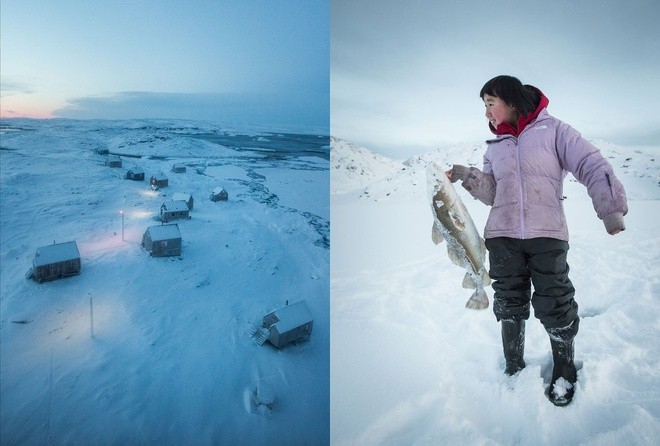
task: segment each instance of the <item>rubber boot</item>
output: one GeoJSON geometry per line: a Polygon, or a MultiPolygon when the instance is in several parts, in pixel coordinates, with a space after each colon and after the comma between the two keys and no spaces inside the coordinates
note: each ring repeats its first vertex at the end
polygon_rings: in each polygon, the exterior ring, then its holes
{"type": "Polygon", "coordinates": [[[575,384],[577,381],[577,373],[574,361],[574,338],[577,333],[579,326],[579,318],[576,318],[568,327],[558,328],[545,329],[549,334],[553,357],[553,370],[552,379],[546,393],[550,401],[557,406],[565,406],[571,403],[575,390],[575,384]]]}
{"type": "Polygon", "coordinates": [[[504,355],[506,363],[505,369],[505,373],[511,376],[523,369],[526,365],[523,358],[524,354],[525,332],[525,320],[502,319],[502,338],[504,355]]]}

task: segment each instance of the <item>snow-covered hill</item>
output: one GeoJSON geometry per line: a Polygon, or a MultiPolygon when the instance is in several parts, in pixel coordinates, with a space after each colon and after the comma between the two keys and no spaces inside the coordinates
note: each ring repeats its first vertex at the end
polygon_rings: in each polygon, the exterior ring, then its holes
{"type": "Polygon", "coordinates": [[[1,266],[0,298],[0,444],[327,444],[329,436],[329,243],[328,137],[266,132],[248,128],[231,128],[202,122],[149,120],[131,121],[6,120],[0,129],[1,266]],[[254,344],[253,332],[270,310],[305,299],[315,320],[311,340],[282,350],[254,344]],[[140,245],[147,226],[157,225],[160,206],[178,192],[193,194],[194,204],[190,220],[178,220],[183,246],[180,257],[152,258],[140,245]],[[26,279],[37,247],[75,239],[83,261],[81,275],[42,284],[26,279]],[[169,177],[169,186],[156,191],[149,188],[149,176],[162,171],[169,177]],[[107,167],[97,148],[121,155],[123,168],[107,167]],[[230,193],[228,202],[211,202],[210,192],[220,185],[230,193]],[[135,167],[145,170],[146,181],[124,180],[126,171],[135,167]],[[186,173],[171,172],[174,163],[186,165],[186,173]]]}
{"type": "Polygon", "coordinates": [[[344,193],[359,189],[375,181],[388,176],[400,168],[400,163],[347,141],[331,136],[331,145],[332,149],[330,154],[331,172],[331,193],[344,193]]]}
{"type": "MultiPolygon", "coordinates": [[[[435,246],[431,240],[432,216],[427,198],[425,168],[432,160],[449,168],[453,163],[480,166],[485,146],[461,145],[421,154],[395,166],[363,149],[351,162],[365,171],[361,184],[346,176],[346,170],[332,164],[331,325],[331,444],[356,445],[519,444],[654,445],[660,436],[660,351],[657,340],[660,327],[660,237],[657,230],[660,217],[660,148],[627,147],[596,141],[626,187],[630,210],[626,218],[627,230],[614,237],[607,235],[584,188],[569,175],[565,181],[565,205],[571,236],[569,262],[582,322],[576,341],[576,360],[579,367],[577,393],[572,405],[561,409],[551,405],[543,393],[553,371],[548,336],[534,317],[527,322],[526,368],[515,377],[505,377],[499,329],[491,310],[473,311],[463,308],[471,292],[460,287],[464,271],[451,263],[443,245],[435,246]],[[392,166],[388,174],[377,175],[382,165],[392,166]]],[[[459,186],[458,190],[479,229],[483,229],[489,210],[459,186]]],[[[332,143],[331,157],[338,155],[349,145],[332,143]]]]}
{"type": "MultiPolygon", "coordinates": [[[[380,201],[393,195],[402,196],[405,201],[420,191],[426,193],[425,189],[416,187],[426,182],[426,166],[433,161],[450,168],[454,163],[472,166],[481,167],[486,144],[480,145],[463,144],[435,150],[420,155],[414,156],[403,162],[396,161],[363,147],[359,147],[342,139],[331,137],[331,168],[332,194],[351,194],[380,201]]],[[[657,190],[656,186],[660,185],[660,160],[655,160],[659,156],[657,148],[641,147],[629,148],[602,141],[592,141],[596,145],[615,168],[618,174],[624,176],[629,187],[627,191],[630,199],[648,199],[654,197],[657,190]]],[[[576,193],[580,196],[586,196],[581,185],[574,187],[575,179],[569,174],[565,187],[567,191],[576,193]]]]}

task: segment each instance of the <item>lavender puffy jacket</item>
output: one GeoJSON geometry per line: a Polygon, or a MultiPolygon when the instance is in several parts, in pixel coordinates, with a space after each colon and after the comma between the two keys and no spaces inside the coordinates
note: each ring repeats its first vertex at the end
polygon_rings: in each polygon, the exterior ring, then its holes
{"type": "Polygon", "coordinates": [[[568,229],[562,203],[563,195],[563,181],[567,171],[572,173],[579,182],[586,186],[598,216],[603,221],[608,232],[625,229],[623,217],[628,211],[624,188],[613,172],[612,167],[597,148],[581,137],[580,133],[565,123],[551,116],[544,108],[535,120],[526,127],[517,138],[511,135],[502,135],[489,142],[484,158],[483,172],[473,167],[464,178],[463,185],[471,194],[492,208],[485,227],[484,238],[505,237],[524,239],[547,237],[568,241],[568,229]]]}

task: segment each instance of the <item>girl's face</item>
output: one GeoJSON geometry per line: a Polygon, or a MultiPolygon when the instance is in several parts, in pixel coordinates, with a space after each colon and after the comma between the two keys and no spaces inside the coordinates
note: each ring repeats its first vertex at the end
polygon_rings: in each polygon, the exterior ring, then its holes
{"type": "Polygon", "coordinates": [[[483,99],[486,108],[485,115],[494,128],[497,128],[499,124],[506,122],[515,126],[517,124],[518,118],[516,111],[502,100],[498,97],[487,94],[484,94],[483,99]]]}

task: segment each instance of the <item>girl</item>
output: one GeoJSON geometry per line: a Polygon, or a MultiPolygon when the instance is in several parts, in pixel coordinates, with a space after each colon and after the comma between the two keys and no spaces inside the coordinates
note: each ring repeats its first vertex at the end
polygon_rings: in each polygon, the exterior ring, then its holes
{"type": "Polygon", "coordinates": [[[603,222],[608,233],[613,235],[625,229],[623,216],[628,212],[624,189],[610,165],[595,147],[570,126],[548,114],[546,108],[549,102],[539,89],[522,83],[513,76],[497,76],[486,83],[479,94],[486,107],[485,115],[496,138],[489,140],[482,171],[474,167],[455,165],[447,174],[452,182],[459,181],[476,198],[492,207],[485,227],[484,236],[489,253],[490,274],[495,292],[493,310],[501,325],[506,374],[513,375],[525,367],[523,358],[525,321],[530,317],[530,300],[535,314],[549,334],[553,357],[553,375],[546,394],[555,405],[564,406],[572,401],[577,375],[574,360],[574,339],[579,327],[578,306],[574,299],[574,289],[568,276],[569,268],[567,263],[568,231],[563,206],[563,178],[570,171],[580,183],[586,186],[598,216],[603,222]],[[535,292],[530,296],[532,284],[535,292]]]}

